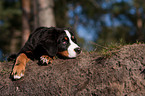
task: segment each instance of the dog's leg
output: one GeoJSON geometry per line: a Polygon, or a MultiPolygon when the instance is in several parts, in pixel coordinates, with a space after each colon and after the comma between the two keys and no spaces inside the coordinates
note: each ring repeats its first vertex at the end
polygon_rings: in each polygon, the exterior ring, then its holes
{"type": "Polygon", "coordinates": [[[42,55],[40,58],[40,62],[42,66],[43,65],[51,64],[54,58],[55,57],[52,58],[46,55],[42,55]]]}
{"type": "Polygon", "coordinates": [[[21,53],[16,59],[16,61],[12,71],[11,76],[13,76],[13,79],[19,79],[24,76],[24,75],[26,64],[30,59],[25,55],[27,54],[21,53]]]}

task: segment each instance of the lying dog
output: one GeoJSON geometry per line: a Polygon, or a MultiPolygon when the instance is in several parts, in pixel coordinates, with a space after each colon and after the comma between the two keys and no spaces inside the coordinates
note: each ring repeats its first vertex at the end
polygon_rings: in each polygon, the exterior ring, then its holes
{"type": "Polygon", "coordinates": [[[30,35],[28,40],[25,44],[23,48],[21,49],[16,58],[15,62],[11,75],[13,79],[19,79],[24,76],[24,75],[26,64],[30,59],[32,60],[36,59],[40,61],[43,64],[47,64],[52,63],[53,58],[57,55],[58,55],[69,58],[75,58],[79,53],[80,55],[81,50],[79,46],[77,44],[75,37],[72,32],[59,28],[51,27],[49,28],[45,27],[42,27],[38,28],[30,35]]]}

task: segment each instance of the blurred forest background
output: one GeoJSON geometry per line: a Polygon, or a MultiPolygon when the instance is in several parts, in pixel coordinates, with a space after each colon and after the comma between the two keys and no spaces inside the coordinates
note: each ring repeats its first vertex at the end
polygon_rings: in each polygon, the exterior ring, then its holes
{"type": "Polygon", "coordinates": [[[4,56],[7,56],[3,54],[9,54],[14,53],[19,51],[19,50],[24,44],[28,38],[29,34],[36,28],[40,26],[45,26],[49,27],[53,26],[60,27],[70,27],[77,33],[78,41],[82,48],[86,50],[93,50],[94,46],[89,41],[95,42],[95,43],[103,46],[107,44],[113,43],[120,42],[120,39],[126,43],[133,43],[137,41],[145,42],[145,23],[144,25],[145,17],[145,0],[0,0],[0,61],[2,61],[4,56]]]}

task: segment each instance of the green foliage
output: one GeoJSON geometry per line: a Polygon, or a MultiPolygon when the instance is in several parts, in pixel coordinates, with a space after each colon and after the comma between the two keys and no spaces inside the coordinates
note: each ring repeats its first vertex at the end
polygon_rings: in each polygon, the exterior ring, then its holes
{"type": "Polygon", "coordinates": [[[125,26],[120,26],[113,28],[105,27],[103,28],[101,32],[100,32],[98,37],[100,38],[97,39],[97,43],[103,45],[107,43],[108,44],[111,42],[119,42],[121,39],[127,42],[127,43],[131,42],[130,39],[131,41],[131,37],[129,35],[128,31],[131,30],[131,29],[125,26]]]}
{"type": "Polygon", "coordinates": [[[114,42],[109,43],[111,44],[107,43],[107,44],[103,46],[104,45],[99,45],[97,44],[96,48],[95,52],[96,51],[101,55],[104,57],[111,57],[114,53],[118,52],[119,49],[126,45],[127,45],[125,41],[122,39],[120,39],[120,41],[118,43],[114,42]]]}
{"type": "Polygon", "coordinates": [[[20,2],[18,1],[4,0],[0,0],[0,35],[1,33],[0,38],[0,47],[1,45],[0,49],[2,49],[4,53],[8,53],[10,51],[9,47],[10,49],[10,44],[11,40],[13,37],[13,35],[14,31],[19,30],[20,30],[22,25],[21,24],[21,17],[22,13],[20,7],[20,2]]]}
{"type": "MultiPolygon", "coordinates": [[[[115,53],[119,52],[120,49],[124,46],[129,45],[133,45],[131,43],[127,43],[122,39],[121,38],[119,42],[114,42],[108,43],[103,46],[104,45],[94,44],[96,47],[95,52],[98,52],[98,54],[106,58],[113,56],[115,53]]],[[[144,42],[141,42],[137,41],[133,44],[145,44],[144,42]]]]}
{"type": "Polygon", "coordinates": [[[141,0],[123,1],[111,3],[111,0],[107,3],[110,3],[110,5],[107,10],[108,10],[108,13],[111,14],[111,26],[106,26],[106,25],[102,23],[101,29],[98,35],[99,35],[97,40],[96,41],[98,44],[103,45],[107,43],[108,44],[110,44],[110,42],[119,42],[120,39],[122,39],[127,43],[135,43],[137,39],[140,42],[145,42],[145,26],[142,24],[144,24],[145,6],[145,1],[141,0]],[[117,26],[116,23],[114,21],[114,20],[118,22],[120,23],[117,26]],[[138,23],[139,21],[140,25],[138,23]]]}
{"type": "MultiPolygon", "coordinates": [[[[113,50],[113,47],[118,46],[120,46],[116,44],[120,44],[120,40],[122,40],[127,43],[135,43],[137,39],[140,42],[145,42],[145,28],[144,24],[145,18],[144,19],[145,13],[145,1],[143,0],[54,0],[54,10],[56,23],[57,27],[72,27],[75,32],[79,28],[77,27],[81,25],[87,32],[91,34],[93,30],[94,34],[93,35],[93,41],[102,46],[106,46],[110,48],[105,50],[104,51],[104,53],[113,50]],[[110,21],[107,21],[106,22],[105,17],[107,14],[110,21]],[[141,21],[141,25],[139,27],[138,23],[139,19],[141,21]],[[71,12],[71,16],[68,15],[69,12],[71,12]],[[117,21],[119,24],[114,23],[117,21]],[[108,26],[108,22],[111,24],[109,25],[108,26]],[[78,12],[78,8],[80,8],[79,10],[78,12]],[[112,44],[109,42],[113,42],[112,44]]],[[[15,37],[14,34],[15,31],[21,32],[21,27],[22,25],[21,20],[22,15],[21,4],[20,0],[0,0],[0,49],[1,49],[5,52],[9,52],[10,49],[10,45],[12,38],[19,38],[19,42],[21,42],[20,37],[15,37]]],[[[80,45],[85,46],[84,42],[86,41],[82,38],[79,38],[78,42],[79,41],[80,45]]],[[[34,27],[33,24],[30,24],[32,29],[34,27]]],[[[92,48],[90,44],[88,47],[92,48]]]]}

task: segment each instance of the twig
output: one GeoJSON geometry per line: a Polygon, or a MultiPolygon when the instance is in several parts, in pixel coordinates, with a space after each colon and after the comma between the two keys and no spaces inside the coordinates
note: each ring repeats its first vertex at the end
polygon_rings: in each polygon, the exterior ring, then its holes
{"type": "Polygon", "coordinates": [[[91,41],[90,42],[91,44],[101,47],[105,49],[109,49],[109,48],[102,46],[98,44],[91,41]]]}

